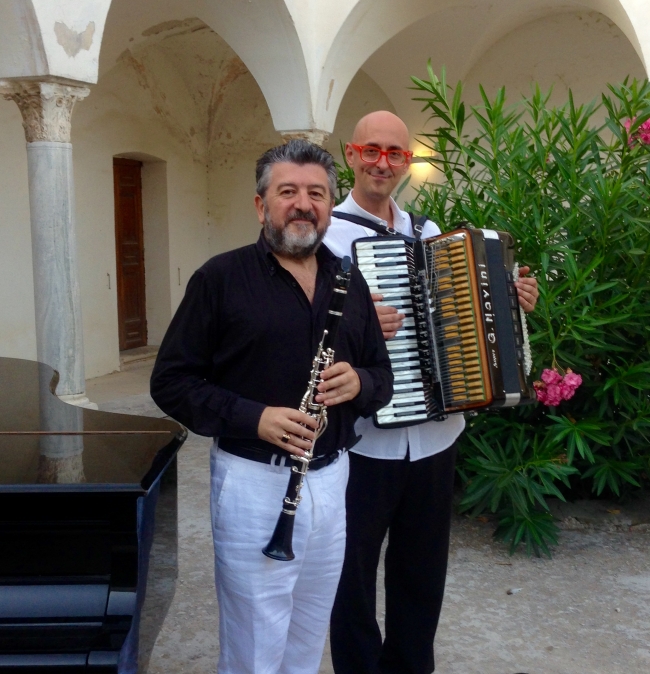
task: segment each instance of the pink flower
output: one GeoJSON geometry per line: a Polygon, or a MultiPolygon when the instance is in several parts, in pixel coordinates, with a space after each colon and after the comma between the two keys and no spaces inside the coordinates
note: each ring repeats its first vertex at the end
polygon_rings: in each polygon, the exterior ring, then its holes
{"type": "Polygon", "coordinates": [[[581,375],[573,373],[569,368],[563,378],[563,384],[574,389],[578,388],[582,383],[582,379],[581,375]]]}
{"type": "Polygon", "coordinates": [[[558,384],[562,381],[562,377],[555,368],[551,369],[544,369],[541,376],[543,382],[548,385],[554,384],[558,384]]]}
{"type": "Polygon", "coordinates": [[[574,396],[576,389],[582,384],[582,379],[581,375],[573,373],[571,369],[567,369],[565,376],[560,375],[556,368],[552,369],[544,369],[542,373],[542,380],[535,381],[533,385],[536,393],[537,400],[545,405],[553,407],[559,405],[562,400],[569,400],[574,396]]]}
{"type": "Polygon", "coordinates": [[[534,386],[535,388],[537,400],[542,403],[547,405],[547,392],[545,386],[538,387],[535,385],[542,382],[535,382],[534,386]]]}
{"type": "Polygon", "coordinates": [[[625,120],[624,126],[629,136],[628,143],[631,147],[637,140],[646,145],[650,145],[650,119],[643,122],[634,133],[630,134],[631,125],[635,122],[636,118],[625,120]]]}
{"type": "Polygon", "coordinates": [[[555,406],[559,405],[562,400],[562,395],[560,386],[556,384],[550,384],[547,388],[547,400],[545,404],[548,406],[555,406]]]}
{"type": "Polygon", "coordinates": [[[575,388],[564,383],[560,386],[561,396],[563,400],[568,400],[572,398],[575,393],[575,388]]]}

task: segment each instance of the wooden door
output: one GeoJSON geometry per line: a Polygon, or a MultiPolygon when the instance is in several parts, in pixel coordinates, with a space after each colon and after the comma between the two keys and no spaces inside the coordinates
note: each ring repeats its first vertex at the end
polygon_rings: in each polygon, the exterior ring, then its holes
{"type": "Polygon", "coordinates": [[[114,187],[115,211],[117,279],[119,343],[120,351],[147,345],[145,281],[142,208],[141,183],[141,162],[133,160],[114,158],[114,187]]]}

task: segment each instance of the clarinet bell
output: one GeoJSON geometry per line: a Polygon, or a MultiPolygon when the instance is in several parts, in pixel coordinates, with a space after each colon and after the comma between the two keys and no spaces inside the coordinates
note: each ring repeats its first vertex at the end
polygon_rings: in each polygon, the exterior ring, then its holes
{"type": "Polygon", "coordinates": [[[292,541],[295,515],[291,515],[281,512],[272,536],[268,543],[262,550],[263,554],[268,557],[280,561],[290,561],[294,559],[295,555],[292,549],[292,541]]]}

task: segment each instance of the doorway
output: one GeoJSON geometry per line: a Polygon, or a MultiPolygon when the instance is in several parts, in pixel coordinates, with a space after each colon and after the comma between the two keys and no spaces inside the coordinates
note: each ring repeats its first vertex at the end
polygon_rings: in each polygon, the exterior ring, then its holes
{"type": "Polygon", "coordinates": [[[142,211],[142,181],[141,176],[142,162],[123,158],[113,158],[114,181],[117,290],[119,345],[120,351],[147,346],[147,337],[143,222],[142,211]]]}

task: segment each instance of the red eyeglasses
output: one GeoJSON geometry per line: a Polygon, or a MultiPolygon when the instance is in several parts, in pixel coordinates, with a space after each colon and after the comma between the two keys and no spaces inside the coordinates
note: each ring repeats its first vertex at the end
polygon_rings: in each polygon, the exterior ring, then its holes
{"type": "Polygon", "coordinates": [[[366,163],[371,164],[377,164],[384,155],[389,165],[397,168],[405,165],[408,159],[413,156],[413,152],[399,149],[382,150],[374,146],[351,144],[351,147],[358,151],[361,159],[366,163]]]}

